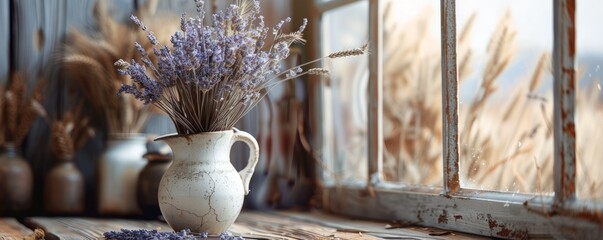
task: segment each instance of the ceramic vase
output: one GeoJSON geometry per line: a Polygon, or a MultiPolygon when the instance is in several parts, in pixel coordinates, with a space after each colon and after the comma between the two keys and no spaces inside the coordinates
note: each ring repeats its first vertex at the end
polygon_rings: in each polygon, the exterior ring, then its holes
{"type": "Polygon", "coordinates": [[[235,220],[239,214],[243,204],[244,196],[249,193],[249,183],[259,156],[259,147],[255,139],[248,133],[234,129],[226,131],[211,132],[188,135],[170,135],[157,138],[164,141],[173,149],[173,161],[161,180],[158,195],[160,208],[163,216],[170,226],[176,231],[188,229],[194,232],[206,232],[210,234],[218,234],[226,231],[235,220]],[[236,141],[241,141],[248,145],[250,150],[249,159],[245,168],[238,173],[230,162],[230,149],[236,141]]]}
{"type": "Polygon", "coordinates": [[[140,215],[141,211],[138,206],[136,188],[138,176],[146,163],[143,156],[146,152],[146,136],[139,134],[110,134],[107,149],[102,155],[99,161],[98,169],[99,173],[98,206],[98,210],[101,215],[118,216],[129,216],[140,215]]]}
{"type": "Polygon", "coordinates": [[[84,188],[84,178],[81,172],[77,169],[71,157],[67,156],[61,158],[58,163],[49,171],[45,178],[44,184],[44,207],[45,211],[52,214],[67,215],[75,215],[83,213],[85,207],[84,188]]]}
{"type": "Polygon", "coordinates": [[[30,208],[32,195],[33,179],[31,167],[28,163],[18,152],[17,148],[13,145],[6,145],[3,152],[0,155],[0,216],[5,215],[9,215],[10,216],[22,214],[30,208]]]}
{"type": "Polygon", "coordinates": [[[164,156],[157,154],[146,154],[145,158],[147,159],[148,163],[142,170],[138,178],[137,187],[137,197],[138,203],[145,217],[155,218],[161,215],[158,200],[158,190],[161,179],[171,162],[171,156],[164,156]]]}

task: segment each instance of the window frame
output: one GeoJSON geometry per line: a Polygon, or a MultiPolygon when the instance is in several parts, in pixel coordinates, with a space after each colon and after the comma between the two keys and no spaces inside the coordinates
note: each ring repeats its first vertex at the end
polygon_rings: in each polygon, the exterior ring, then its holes
{"type": "MultiPolygon", "coordinates": [[[[458,88],[456,22],[456,0],[440,0],[441,15],[442,78],[443,134],[443,182],[441,187],[430,187],[384,182],[382,174],[383,150],[383,129],[381,123],[383,108],[382,30],[383,0],[368,0],[369,4],[369,46],[370,52],[369,67],[368,140],[368,181],[361,183],[347,183],[337,185],[329,181],[323,181],[322,188],[323,205],[326,211],[349,216],[383,220],[397,220],[414,224],[502,238],[533,238],[560,236],[575,238],[603,238],[603,208],[599,202],[577,199],[575,185],[576,181],[575,104],[576,61],[575,56],[575,0],[553,0],[553,15],[554,121],[554,196],[544,196],[462,188],[459,183],[458,88]]],[[[327,11],[363,0],[315,0],[310,15],[316,24],[310,38],[319,42],[322,30],[321,17],[327,11]]],[[[319,111],[314,111],[312,120],[315,124],[314,145],[323,147],[317,152],[322,153],[323,165],[328,165],[329,161],[325,149],[324,115],[319,111]]],[[[322,109],[323,88],[322,84],[311,84],[315,101],[310,104],[315,109],[322,109]]],[[[310,54],[317,56],[321,54],[320,44],[315,44],[310,54]]],[[[318,169],[319,176],[325,176],[323,169],[318,169]]]]}

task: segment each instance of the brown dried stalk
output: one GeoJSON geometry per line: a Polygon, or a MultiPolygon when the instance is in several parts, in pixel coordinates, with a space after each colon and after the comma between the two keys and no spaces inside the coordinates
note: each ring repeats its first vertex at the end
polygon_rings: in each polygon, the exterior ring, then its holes
{"type": "Polygon", "coordinates": [[[332,53],[327,56],[329,58],[341,58],[355,56],[363,55],[365,52],[367,48],[368,44],[364,44],[364,45],[358,48],[356,48],[348,50],[340,51],[332,53]]]}
{"type": "MultiPolygon", "coordinates": [[[[68,44],[64,46],[66,53],[62,59],[62,67],[73,86],[81,91],[87,102],[92,108],[104,118],[109,133],[133,133],[140,132],[149,114],[149,107],[140,103],[128,95],[116,96],[117,91],[121,84],[131,84],[129,77],[118,74],[113,64],[120,59],[131,59],[140,57],[132,43],[136,41],[140,42],[145,49],[151,50],[151,44],[146,41],[144,33],[128,23],[118,23],[107,14],[103,1],[97,1],[93,11],[99,27],[100,38],[94,38],[87,36],[76,30],[72,30],[68,35],[67,40],[68,44]]],[[[178,23],[170,18],[149,18],[157,21],[148,21],[152,26],[153,22],[162,23],[161,30],[155,33],[160,41],[165,42],[169,41],[169,34],[178,27],[178,23]]],[[[152,11],[156,1],[148,1],[146,5],[136,14],[145,17],[152,11]]]]}
{"type": "Polygon", "coordinates": [[[549,54],[543,53],[540,57],[537,65],[532,76],[529,87],[529,93],[533,93],[541,83],[543,78],[543,74],[546,72],[544,70],[546,66],[548,61],[550,61],[550,57],[549,54]]]}
{"type": "Polygon", "coordinates": [[[52,151],[58,158],[71,158],[75,153],[79,149],[85,144],[88,139],[94,135],[94,131],[90,124],[89,118],[82,115],[83,104],[80,103],[73,113],[69,112],[65,113],[62,119],[56,120],[52,123],[51,135],[52,143],[52,151]]]}
{"type": "Polygon", "coordinates": [[[6,101],[5,110],[5,120],[6,126],[7,140],[14,141],[16,135],[16,131],[20,116],[19,110],[22,104],[22,101],[26,87],[24,81],[21,76],[21,74],[17,72],[12,72],[10,82],[7,91],[5,94],[5,103],[6,101]]]}
{"type": "MultiPolygon", "coordinates": [[[[540,92],[551,87],[540,88],[550,77],[550,54],[542,54],[535,63],[533,71],[529,73],[516,85],[511,93],[502,93],[506,102],[493,102],[500,92],[495,86],[497,82],[506,80],[500,76],[512,60],[515,34],[508,13],[501,21],[490,42],[479,94],[470,102],[460,104],[461,140],[460,172],[464,182],[464,187],[527,192],[552,192],[552,181],[542,183],[541,179],[552,179],[553,160],[552,111],[552,91],[540,92]],[[538,163],[534,164],[534,159],[538,159],[538,163]]],[[[431,37],[422,30],[427,15],[421,14],[413,23],[406,26],[395,25],[395,16],[385,16],[384,35],[384,146],[384,175],[387,180],[418,184],[441,184],[441,168],[441,127],[438,123],[441,119],[441,75],[430,73],[429,69],[439,68],[439,56],[432,53],[429,48],[423,46],[431,37]],[[430,57],[436,59],[436,64],[422,59],[430,57]]],[[[579,94],[582,88],[577,88],[576,101],[577,115],[582,120],[577,126],[577,142],[601,142],[603,131],[596,120],[603,117],[603,105],[600,101],[599,81],[592,79],[594,85],[591,92],[579,94]]],[[[602,150],[587,144],[579,145],[577,149],[578,172],[577,187],[583,196],[601,198],[602,191],[592,191],[591,185],[600,190],[603,185],[600,175],[602,150]]],[[[466,51],[470,57],[472,46],[462,47],[464,39],[470,39],[462,32],[459,36],[459,51],[466,51]]],[[[463,64],[466,54],[459,52],[459,78],[467,76],[463,64]]],[[[353,171],[362,172],[367,170],[346,169],[346,173],[353,171]]],[[[436,44],[441,40],[436,37],[436,44]]]]}
{"type": "Polygon", "coordinates": [[[52,125],[51,133],[52,145],[52,150],[55,156],[64,157],[72,157],[74,153],[73,142],[66,129],[65,123],[61,121],[55,121],[52,125]]]}
{"type": "MultiPolygon", "coordinates": [[[[435,39],[426,30],[430,24],[431,12],[422,11],[418,18],[405,26],[396,23],[397,18],[391,9],[390,5],[386,5],[386,24],[384,28],[384,101],[385,155],[384,159],[386,180],[403,180],[415,183],[439,182],[437,175],[432,173],[441,169],[441,146],[441,124],[441,92],[440,53],[433,46],[439,43],[439,39],[435,39]]],[[[470,64],[472,56],[469,40],[469,36],[475,17],[471,17],[460,30],[459,45],[459,60],[460,82],[471,73],[470,64]]]]}
{"type": "Polygon", "coordinates": [[[2,136],[1,143],[8,143],[16,145],[20,145],[27,134],[37,116],[45,115],[45,110],[40,106],[41,96],[45,80],[41,79],[38,81],[30,97],[26,93],[27,86],[19,72],[12,72],[11,77],[6,90],[2,92],[2,100],[0,105],[1,119],[0,132],[2,136]]]}
{"type": "MultiPolygon", "coordinates": [[[[481,82],[480,89],[476,97],[472,102],[469,108],[467,119],[463,131],[470,133],[471,127],[479,114],[480,114],[487,101],[497,89],[495,83],[502,72],[507,68],[514,54],[513,48],[516,32],[511,28],[510,21],[510,12],[507,12],[499,23],[488,44],[487,50],[489,55],[481,82]]],[[[467,136],[470,134],[466,134],[463,136],[467,136]]]]}

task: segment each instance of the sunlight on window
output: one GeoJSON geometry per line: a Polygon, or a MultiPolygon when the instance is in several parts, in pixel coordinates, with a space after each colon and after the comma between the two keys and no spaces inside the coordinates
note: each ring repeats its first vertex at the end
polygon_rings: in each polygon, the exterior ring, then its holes
{"type": "MultiPolygon", "coordinates": [[[[368,71],[367,58],[359,58],[339,59],[335,65],[327,68],[332,69],[331,79],[324,90],[325,97],[324,105],[326,140],[326,147],[329,151],[328,155],[333,161],[331,166],[334,180],[365,180],[367,173],[367,142],[366,138],[367,120],[367,87],[368,71]]],[[[368,23],[368,1],[360,1],[328,12],[323,15],[322,45],[324,54],[356,47],[363,45],[367,41],[368,23]]],[[[324,63],[328,65],[332,63],[328,62],[324,63]]]]}
{"type": "Polygon", "coordinates": [[[603,95],[602,91],[603,79],[603,30],[600,25],[603,21],[603,2],[592,0],[578,0],[576,21],[577,29],[577,65],[576,110],[575,114],[576,128],[576,153],[577,157],[576,188],[578,198],[594,199],[599,201],[603,201],[603,150],[600,146],[603,142],[603,128],[600,124],[603,120],[603,95]]]}
{"type": "Polygon", "coordinates": [[[551,63],[552,35],[553,22],[551,1],[540,0],[526,6],[517,1],[491,1],[489,5],[470,0],[466,8],[459,4],[460,15],[475,14],[475,25],[468,38],[471,43],[464,46],[475,52],[471,55],[472,61],[468,66],[459,65],[461,69],[466,68],[465,78],[461,80],[459,94],[459,114],[461,181],[463,187],[477,189],[536,193],[540,194],[551,193],[553,188],[553,139],[552,110],[553,104],[551,63]]]}
{"type": "Polygon", "coordinates": [[[384,6],[384,64],[383,103],[384,152],[383,173],[385,180],[424,185],[441,185],[442,181],[442,102],[441,98],[440,21],[439,1],[435,0],[427,1],[388,1],[384,6]],[[398,14],[405,11],[410,14],[398,14]]]}
{"type": "MultiPolygon", "coordinates": [[[[460,175],[462,187],[466,188],[551,195],[553,191],[553,84],[552,71],[553,23],[552,0],[521,1],[517,0],[463,0],[457,2],[457,26],[459,86],[460,175]]],[[[438,186],[442,185],[442,122],[440,32],[440,2],[436,0],[410,1],[384,1],[384,59],[383,107],[384,151],[383,174],[386,181],[438,186]]],[[[593,144],[603,142],[603,129],[597,125],[603,118],[603,95],[601,89],[603,78],[603,32],[597,23],[603,22],[603,1],[583,0],[577,3],[577,49],[578,83],[576,95],[577,151],[577,189],[579,197],[601,199],[603,192],[603,149],[593,144]]],[[[366,59],[357,58],[337,63],[329,86],[325,89],[328,144],[334,169],[340,179],[366,179],[367,133],[367,86],[368,72],[366,59]]],[[[367,1],[361,1],[327,12],[324,16],[322,36],[324,53],[360,45],[367,39],[368,11],[367,1]]]]}

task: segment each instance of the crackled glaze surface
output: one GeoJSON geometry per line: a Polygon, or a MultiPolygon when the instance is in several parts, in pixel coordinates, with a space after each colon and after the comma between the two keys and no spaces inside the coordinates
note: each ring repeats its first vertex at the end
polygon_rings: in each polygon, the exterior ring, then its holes
{"type": "Polygon", "coordinates": [[[169,136],[160,138],[168,143],[174,152],[174,160],[161,180],[158,198],[161,211],[163,216],[171,227],[177,231],[188,228],[195,232],[207,232],[211,234],[216,234],[226,231],[231,224],[235,221],[242,207],[244,196],[248,191],[249,181],[258,159],[258,145],[251,135],[244,132],[231,130],[182,136],[169,136]],[[230,148],[235,141],[242,141],[248,144],[251,151],[249,162],[246,168],[239,173],[234,168],[230,162],[230,148]]]}

